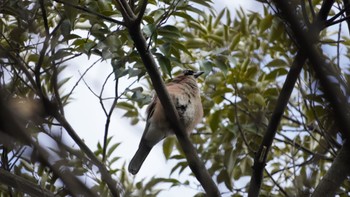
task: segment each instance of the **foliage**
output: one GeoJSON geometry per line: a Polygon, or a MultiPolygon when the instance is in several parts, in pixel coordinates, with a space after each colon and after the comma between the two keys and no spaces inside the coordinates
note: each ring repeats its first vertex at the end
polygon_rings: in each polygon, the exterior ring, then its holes
{"type": "MultiPolygon", "coordinates": [[[[260,144],[285,79],[298,49],[290,38],[290,31],[285,31],[285,22],[268,3],[264,2],[262,12],[249,12],[242,9],[234,10],[227,8],[216,12],[211,1],[149,1],[142,22],[142,30],[147,39],[149,49],[157,60],[164,79],[168,80],[185,68],[205,70],[205,76],[199,80],[205,117],[190,137],[213,178],[220,186],[222,194],[229,196],[242,196],[247,193],[248,185],[246,178],[251,176],[254,154],[260,144]]],[[[40,141],[41,137],[49,138],[54,145],[44,147],[57,157],[55,163],[61,163],[77,177],[88,178],[96,195],[111,196],[110,189],[96,168],[97,164],[81,146],[77,149],[65,144],[61,134],[70,129],[56,116],[56,110],[64,116],[64,108],[71,100],[75,87],[66,87],[70,76],[65,76],[61,73],[70,66],[69,61],[80,56],[98,57],[100,61],[107,61],[114,70],[110,75],[114,77],[118,89],[118,79],[127,78],[131,86],[115,96],[115,105],[109,106],[104,103],[103,88],[98,98],[109,122],[113,110],[122,110],[133,126],[144,118],[140,112],[151,100],[151,84],[139,54],[127,30],[121,23],[122,15],[112,0],[98,1],[85,0],[61,1],[10,0],[2,2],[0,9],[0,76],[1,80],[0,87],[5,101],[20,119],[21,123],[36,141],[40,141]],[[56,107],[47,107],[46,98],[56,107]]],[[[261,195],[310,195],[327,171],[343,142],[330,107],[314,74],[306,64],[286,109],[269,155],[261,195]]],[[[114,154],[120,143],[114,143],[106,128],[105,144],[98,144],[94,156],[104,163],[114,179],[118,180],[118,188],[124,196],[157,196],[161,191],[158,186],[164,184],[174,187],[192,187],[187,180],[176,180],[174,172],[184,173],[188,165],[175,138],[164,139],[163,148],[165,158],[176,161],[169,177],[154,177],[136,182],[125,169],[125,163],[120,167],[116,161],[124,160],[114,154]],[[103,147],[108,147],[105,156],[103,147]]],[[[1,167],[36,184],[54,194],[64,196],[70,193],[61,180],[42,160],[34,148],[19,142],[12,146],[1,145],[1,167]]],[[[348,35],[335,28],[324,28],[319,39],[327,59],[338,71],[339,76],[348,81],[350,73],[346,63],[349,59],[348,54],[350,40],[348,35]]],[[[312,18],[321,3],[314,0],[312,5],[298,6],[307,12],[307,17],[312,18]]],[[[0,189],[2,195],[25,195],[23,191],[8,187],[2,182],[0,189]]],[[[339,196],[349,195],[350,183],[347,179],[339,189],[339,196]]],[[[133,9],[136,13],[140,11],[143,1],[135,2],[133,9]]],[[[330,17],[340,11],[335,7],[330,17]]],[[[199,188],[198,195],[202,192],[199,188]]]]}

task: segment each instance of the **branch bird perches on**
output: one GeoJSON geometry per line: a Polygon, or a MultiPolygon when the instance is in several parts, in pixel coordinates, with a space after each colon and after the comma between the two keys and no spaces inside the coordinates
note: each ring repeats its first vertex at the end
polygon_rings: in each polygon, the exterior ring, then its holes
{"type": "Polygon", "coordinates": [[[199,158],[197,153],[194,147],[186,133],[184,126],[181,123],[174,105],[171,101],[170,97],[166,89],[163,81],[157,68],[156,62],[148,47],[146,40],[141,30],[141,22],[147,6],[148,1],[144,0],[140,6],[142,6],[138,14],[134,13],[127,2],[124,0],[114,0],[113,2],[122,14],[125,24],[139,54],[150,77],[155,90],[165,111],[167,111],[167,117],[174,131],[188,162],[189,166],[204,189],[208,196],[220,196],[220,193],[217,187],[203,163],[199,158]]]}

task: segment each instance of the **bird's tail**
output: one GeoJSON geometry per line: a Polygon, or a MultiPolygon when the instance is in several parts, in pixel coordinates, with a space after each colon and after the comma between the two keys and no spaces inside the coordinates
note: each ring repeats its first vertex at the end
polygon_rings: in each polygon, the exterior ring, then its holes
{"type": "Polygon", "coordinates": [[[137,151],[132,159],[129,164],[128,169],[129,172],[134,175],[137,174],[146,158],[150,152],[152,148],[144,144],[140,144],[140,145],[137,151]]]}

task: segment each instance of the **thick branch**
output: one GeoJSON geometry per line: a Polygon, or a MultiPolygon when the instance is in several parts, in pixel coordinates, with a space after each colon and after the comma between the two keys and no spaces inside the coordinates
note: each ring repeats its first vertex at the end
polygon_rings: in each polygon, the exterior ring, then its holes
{"type": "Polygon", "coordinates": [[[142,3],[140,11],[135,22],[137,23],[135,24],[140,24],[143,16],[146,10],[147,4],[148,4],[148,0],[144,0],[144,2],[142,3]]]}
{"type": "Polygon", "coordinates": [[[347,20],[346,20],[348,28],[349,34],[350,32],[350,0],[343,0],[345,12],[346,14],[347,20]]]}
{"type": "Polygon", "coordinates": [[[335,196],[337,191],[342,183],[347,177],[348,176],[350,176],[350,144],[348,140],[343,146],[339,152],[332,165],[316,188],[313,194],[312,193],[312,197],[316,197],[320,196],[331,197],[335,196]]]}
{"type": "MultiPolygon", "coordinates": [[[[348,100],[349,94],[349,87],[337,74],[332,67],[319,52],[319,49],[314,46],[310,41],[312,35],[304,31],[302,27],[299,25],[297,16],[289,9],[288,4],[283,1],[276,1],[276,4],[282,11],[291,25],[291,27],[301,48],[308,57],[311,63],[311,65],[317,76],[323,89],[325,95],[334,111],[334,119],[337,121],[340,131],[345,139],[349,140],[350,134],[349,109],[350,109],[348,100]]],[[[323,190],[323,192],[314,194],[316,196],[327,194],[335,191],[345,179],[350,169],[343,169],[343,172],[338,172],[336,168],[341,168],[341,165],[349,166],[349,145],[344,145],[342,151],[346,151],[347,157],[342,156],[343,154],[337,156],[338,161],[333,163],[331,168],[335,171],[330,172],[330,169],[324,180],[318,188],[323,187],[328,182],[330,177],[333,179],[331,186],[327,191],[323,190]],[[334,173],[338,176],[331,177],[331,173],[334,173]]]]}
{"type": "MultiPolygon", "coordinates": [[[[337,121],[342,134],[345,138],[349,139],[350,135],[350,125],[348,112],[350,111],[349,102],[346,100],[349,95],[349,88],[347,84],[340,78],[333,68],[319,51],[319,49],[310,42],[312,35],[309,33],[304,31],[303,27],[300,27],[299,20],[284,1],[276,1],[276,5],[285,13],[286,17],[290,23],[293,31],[296,36],[297,41],[301,47],[301,49],[308,57],[311,63],[311,65],[316,74],[316,76],[320,81],[324,93],[334,111],[335,119],[337,121]]],[[[330,2],[335,2],[331,0],[330,2]]]]}
{"type": "Polygon", "coordinates": [[[116,197],[120,196],[120,193],[117,188],[118,186],[117,182],[113,179],[103,163],[99,160],[98,160],[94,154],[80,138],[65,118],[59,114],[56,114],[55,117],[66,130],[68,133],[77,144],[79,147],[90,159],[98,168],[101,174],[102,179],[108,186],[113,196],[116,197]]]}
{"type": "MultiPolygon", "coordinates": [[[[123,13],[124,21],[134,21],[131,23],[126,25],[128,29],[129,33],[133,40],[137,50],[140,55],[146,69],[150,77],[155,90],[159,99],[165,111],[169,122],[174,129],[175,133],[180,144],[187,159],[189,166],[202,186],[206,192],[208,196],[214,197],[220,195],[219,191],[216,185],[212,179],[203,162],[200,160],[196,151],[185,131],[184,126],[180,121],[176,110],[174,105],[171,101],[170,97],[166,89],[163,81],[157,68],[157,65],[153,56],[148,49],[147,43],[140,28],[140,21],[136,21],[132,18],[125,18],[129,14],[123,13]]],[[[125,9],[130,10],[130,6],[124,3],[125,9]]],[[[124,0],[120,0],[120,2],[124,2],[124,0]]],[[[144,5],[144,9],[147,7],[144,5]]],[[[141,14],[143,12],[141,9],[141,14]]]]}
{"type": "MultiPolygon", "coordinates": [[[[10,51],[6,48],[1,45],[0,46],[0,53],[1,53],[7,56],[10,61],[11,59],[14,63],[16,69],[17,68],[23,72],[29,82],[28,87],[34,91],[35,91],[36,85],[36,84],[29,69],[28,69],[23,60],[23,59],[16,54],[10,51]]],[[[26,82],[25,84],[27,84],[26,82]]]]}
{"type": "MultiPolygon", "coordinates": [[[[68,170],[67,171],[64,164],[69,162],[62,158],[61,162],[57,162],[53,164],[49,162],[50,155],[48,151],[40,146],[33,138],[27,130],[18,122],[18,118],[14,116],[12,112],[8,107],[3,99],[4,97],[0,89],[0,131],[8,135],[15,137],[19,141],[31,145],[34,149],[38,151],[40,159],[42,163],[50,168],[56,176],[60,177],[60,178],[65,185],[68,191],[72,194],[78,196],[78,195],[89,196],[97,196],[89,189],[68,170]]],[[[60,150],[56,152],[60,155],[60,150]]]]}
{"type": "Polygon", "coordinates": [[[30,182],[24,178],[11,173],[5,170],[0,168],[0,183],[2,183],[16,189],[16,190],[27,194],[31,196],[37,196],[54,197],[55,195],[49,191],[43,188],[42,188],[36,184],[30,182]]]}
{"type": "MultiPolygon", "coordinates": [[[[279,95],[276,106],[272,115],[269,122],[266,132],[264,136],[261,144],[257,153],[256,154],[254,159],[253,172],[251,179],[248,196],[252,197],[259,196],[260,190],[261,185],[267,157],[274,138],[276,134],[277,130],[279,124],[290,97],[295,85],[297,79],[299,75],[306,60],[306,56],[304,55],[303,51],[298,51],[294,61],[288,74],[285,82],[279,95]]],[[[333,3],[332,1],[329,2],[325,1],[321,8],[317,18],[312,25],[314,32],[318,34],[322,26],[320,25],[325,21],[333,3]]]]}
{"type": "Polygon", "coordinates": [[[167,91],[166,91],[164,83],[161,77],[157,68],[157,65],[152,55],[148,50],[146,41],[141,31],[139,26],[129,29],[130,34],[141,57],[151,79],[155,90],[166,113],[168,120],[171,124],[174,129],[175,133],[180,144],[187,159],[189,166],[196,177],[203,187],[209,197],[221,196],[220,195],[219,191],[206,168],[201,160],[199,159],[198,154],[186,133],[183,125],[180,121],[174,105],[171,100],[167,91]]]}
{"type": "Polygon", "coordinates": [[[294,86],[299,75],[306,60],[306,57],[299,51],[289,71],[285,82],[280,93],[273,113],[271,117],[265,134],[259,149],[254,158],[253,173],[251,177],[250,185],[249,190],[249,197],[259,196],[260,189],[263,177],[263,173],[265,168],[266,163],[266,159],[268,154],[274,138],[276,134],[277,130],[279,124],[285,109],[287,105],[291,94],[294,88],[294,86]]]}

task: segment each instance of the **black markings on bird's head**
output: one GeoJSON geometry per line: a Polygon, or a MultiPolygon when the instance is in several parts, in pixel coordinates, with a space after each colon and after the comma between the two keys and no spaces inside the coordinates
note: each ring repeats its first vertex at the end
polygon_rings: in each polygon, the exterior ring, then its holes
{"type": "Polygon", "coordinates": [[[184,70],[183,72],[184,76],[190,76],[191,75],[195,77],[196,78],[203,74],[205,72],[201,71],[195,72],[192,70],[184,70]]]}
{"type": "Polygon", "coordinates": [[[192,70],[183,70],[183,74],[186,76],[187,75],[194,75],[195,72],[192,70]]]}

